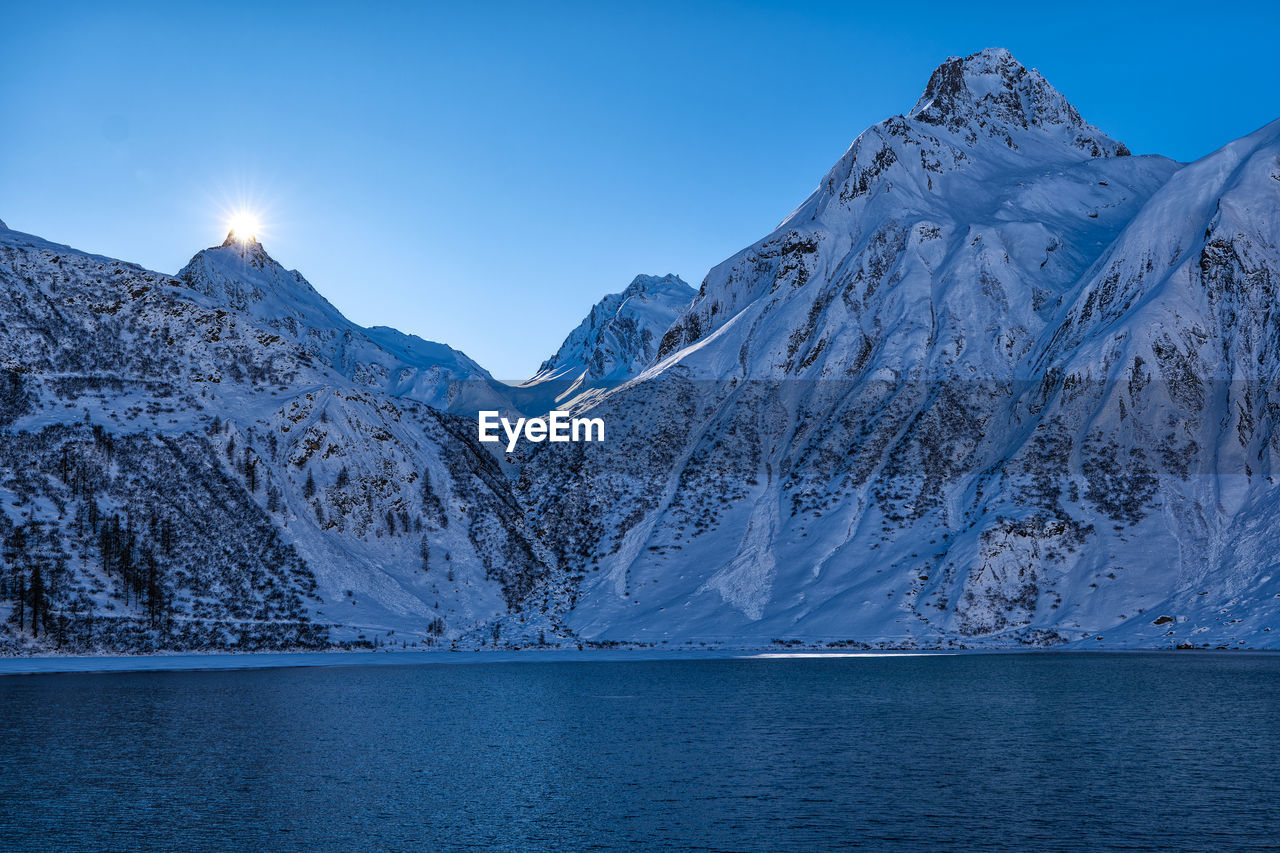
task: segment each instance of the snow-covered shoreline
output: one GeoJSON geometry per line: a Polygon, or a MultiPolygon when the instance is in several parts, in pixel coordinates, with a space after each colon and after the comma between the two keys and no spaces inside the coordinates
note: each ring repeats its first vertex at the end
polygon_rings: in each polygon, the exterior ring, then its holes
{"type": "Polygon", "coordinates": [[[879,659],[989,655],[1088,655],[1111,654],[1168,656],[1168,652],[1197,656],[1224,654],[1232,657],[1275,654],[1276,650],[1244,649],[1056,649],[1006,649],[839,651],[808,650],[784,651],[765,649],[710,649],[660,650],[648,649],[477,651],[363,651],[67,656],[46,655],[0,658],[0,676],[24,675],[251,670],[326,667],[354,667],[465,664],[633,662],[651,661],[750,660],[754,661],[879,659]]]}

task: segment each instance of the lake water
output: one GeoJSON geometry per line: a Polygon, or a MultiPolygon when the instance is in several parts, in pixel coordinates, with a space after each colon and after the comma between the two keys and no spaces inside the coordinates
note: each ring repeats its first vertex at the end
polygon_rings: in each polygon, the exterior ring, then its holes
{"type": "Polygon", "coordinates": [[[1280,656],[1222,654],[1023,654],[796,660],[659,660],[362,666],[260,670],[0,676],[0,849],[233,850],[635,849],[814,850],[849,848],[920,850],[1274,849],[1280,841],[1280,656]]]}

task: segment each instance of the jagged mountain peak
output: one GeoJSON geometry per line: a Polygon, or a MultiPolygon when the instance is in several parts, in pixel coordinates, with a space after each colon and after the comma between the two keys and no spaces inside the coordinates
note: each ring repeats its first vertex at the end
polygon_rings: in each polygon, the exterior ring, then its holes
{"type": "Polygon", "coordinates": [[[320,296],[299,272],[287,270],[273,258],[255,237],[242,241],[230,231],[223,244],[199,251],[176,276],[193,289],[241,310],[274,297],[292,303],[301,297],[312,307],[329,316],[337,316],[336,310],[320,296]]]}
{"type": "Polygon", "coordinates": [[[980,130],[989,136],[1005,136],[1010,130],[1061,127],[1075,131],[1071,142],[1096,157],[1128,155],[1127,147],[1109,138],[1083,120],[1078,110],[1037,70],[1027,68],[1005,48],[990,48],[962,57],[950,57],[934,70],[921,97],[907,117],[916,121],[964,133],[972,140],[980,130]]]}
{"type": "Polygon", "coordinates": [[[5,224],[3,220],[0,220],[0,230],[9,230],[8,226],[5,224]]]}
{"type": "Polygon", "coordinates": [[[595,379],[620,379],[629,377],[655,355],[657,342],[675,317],[693,298],[695,291],[677,275],[655,276],[637,275],[624,291],[608,295],[601,299],[577,328],[571,333],[554,356],[543,363],[537,375],[576,373],[584,370],[595,379]]]}
{"type": "MultiPolygon", "coordinates": [[[[1040,314],[1116,234],[1136,208],[1178,165],[1164,158],[1131,158],[1128,149],[1083,120],[1078,111],[1037,71],[1024,67],[1008,50],[996,48],[946,60],[932,74],[921,99],[909,114],[893,116],[870,127],[856,138],[808,198],[770,234],[712,270],[691,307],[665,335],[658,352],[659,359],[710,336],[753,304],[758,311],[773,311],[800,290],[807,293],[795,305],[816,299],[805,283],[842,273],[840,304],[876,327],[875,312],[887,305],[892,316],[906,273],[931,270],[958,247],[969,246],[968,255],[950,254],[958,272],[941,284],[985,279],[999,266],[1036,280],[1030,287],[1010,285],[1010,293],[1031,295],[1006,304],[1028,314],[1011,323],[1021,329],[1039,328],[1040,314]],[[1037,222],[1052,208],[1072,237],[1018,224],[1037,222]],[[854,287],[852,283],[884,277],[888,286],[854,287]]],[[[820,351],[802,354],[800,329],[788,329],[780,342],[767,345],[780,355],[771,366],[792,371],[817,363],[820,351]]],[[[810,329],[837,293],[829,288],[811,316],[779,323],[810,329]]],[[[746,368],[736,347],[733,352],[711,370],[746,368]]],[[[762,333],[747,337],[746,349],[765,349],[762,333]]],[[[832,320],[831,334],[845,335],[851,327],[832,320]]],[[[957,305],[949,320],[977,316],[957,305]]],[[[936,306],[941,291],[919,290],[936,306]]],[[[819,335],[813,342],[825,351],[832,341],[819,335]]],[[[987,336],[981,329],[971,329],[968,342],[987,336]]],[[[969,298],[962,285],[955,290],[961,301],[969,298]]],[[[997,321],[1007,322],[1010,311],[1001,310],[997,321]]]]}
{"type": "Polygon", "coordinates": [[[676,275],[655,276],[642,274],[636,276],[624,290],[603,297],[564,341],[554,356],[544,362],[535,376],[523,383],[521,388],[534,389],[534,398],[527,405],[532,409],[565,401],[593,388],[609,387],[632,378],[652,361],[664,333],[694,298],[696,291],[676,275]]]}
{"type": "Polygon", "coordinates": [[[964,57],[950,57],[932,72],[923,94],[909,113],[888,118],[863,131],[834,165],[814,193],[781,224],[780,228],[802,227],[832,211],[849,211],[895,190],[893,206],[901,208],[909,195],[925,207],[960,173],[971,181],[952,194],[968,197],[992,176],[1002,180],[1015,171],[1063,166],[1087,160],[1129,156],[1129,148],[1085,121],[1076,108],[1038,72],[1019,63],[1007,49],[992,48],[964,57]]]}
{"type": "Polygon", "coordinates": [[[649,293],[666,292],[677,292],[682,294],[686,291],[691,290],[690,286],[677,275],[670,273],[664,276],[656,276],[643,274],[637,275],[621,294],[624,300],[633,296],[649,293]]]}
{"type": "Polygon", "coordinates": [[[245,238],[238,236],[234,230],[229,230],[225,239],[219,246],[211,247],[196,255],[196,259],[208,253],[214,253],[214,257],[233,257],[242,262],[246,262],[258,268],[275,268],[284,269],[266,250],[255,234],[245,238]]]}

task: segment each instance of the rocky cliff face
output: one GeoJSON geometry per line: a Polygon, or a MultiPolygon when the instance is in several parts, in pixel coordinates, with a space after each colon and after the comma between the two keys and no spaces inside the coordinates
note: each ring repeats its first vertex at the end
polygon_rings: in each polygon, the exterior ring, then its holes
{"type": "Polygon", "coordinates": [[[655,365],[590,409],[610,424],[607,446],[539,446],[527,461],[521,488],[559,559],[556,618],[585,637],[631,641],[966,646],[1034,644],[1271,645],[1278,583],[1268,545],[1279,530],[1271,472],[1274,438],[1267,384],[1274,370],[1271,284],[1277,259],[1277,124],[1186,168],[1161,157],[1137,157],[1090,125],[1038,74],[995,49],[942,64],[914,109],[864,132],[803,204],[774,232],[712,270],[694,302],[663,338],[655,365]]]}

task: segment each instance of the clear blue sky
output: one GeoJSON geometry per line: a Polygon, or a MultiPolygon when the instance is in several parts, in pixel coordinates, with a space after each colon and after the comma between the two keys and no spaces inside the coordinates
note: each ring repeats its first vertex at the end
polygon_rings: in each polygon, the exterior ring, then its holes
{"type": "Polygon", "coordinates": [[[265,246],[279,261],[302,272],[349,317],[365,325],[386,324],[461,348],[503,379],[526,378],[603,293],[621,290],[636,273],[678,273],[697,287],[708,268],[766,233],[806,195],[861,129],[913,105],[933,68],[946,57],[1000,45],[1042,72],[1094,123],[1138,152],[1193,159],[1280,116],[1276,38],[1280,4],[1076,3],[1054,9],[1038,3],[573,3],[325,4],[223,3],[7,3],[0,19],[0,215],[11,227],[171,273],[224,235],[221,210],[243,196],[263,212],[265,246]]]}

